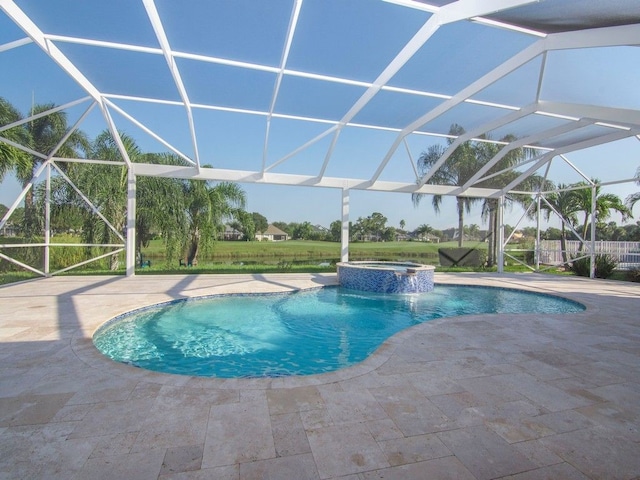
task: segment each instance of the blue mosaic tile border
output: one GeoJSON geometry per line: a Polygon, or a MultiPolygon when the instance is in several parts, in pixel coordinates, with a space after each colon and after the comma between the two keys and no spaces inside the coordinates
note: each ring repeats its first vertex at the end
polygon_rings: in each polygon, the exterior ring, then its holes
{"type": "MultiPolygon", "coordinates": [[[[364,264],[360,266],[356,263],[337,265],[338,281],[342,287],[356,290],[380,293],[397,293],[402,294],[431,292],[434,288],[434,268],[421,268],[415,264],[407,264],[408,271],[401,271],[397,269],[385,268],[383,264],[378,268],[364,264]]],[[[392,266],[398,266],[398,263],[393,263],[392,266]]]]}

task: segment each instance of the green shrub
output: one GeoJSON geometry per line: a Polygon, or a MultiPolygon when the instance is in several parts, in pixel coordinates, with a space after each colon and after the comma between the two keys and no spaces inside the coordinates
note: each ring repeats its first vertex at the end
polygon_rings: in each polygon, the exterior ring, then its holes
{"type": "MultiPolygon", "coordinates": [[[[617,267],[617,262],[612,256],[604,254],[597,254],[595,257],[595,269],[594,276],[597,278],[601,278],[605,279],[611,277],[617,267]]],[[[589,277],[590,275],[590,257],[586,257],[575,260],[571,260],[571,271],[577,274],[575,275],[589,277]]]]}
{"type": "Polygon", "coordinates": [[[486,252],[483,250],[468,248],[439,248],[438,251],[440,264],[441,266],[480,267],[484,266],[486,262],[486,252]]]}
{"type": "Polygon", "coordinates": [[[633,282],[640,283],[640,269],[639,267],[635,267],[626,271],[625,276],[625,280],[633,282]]]}

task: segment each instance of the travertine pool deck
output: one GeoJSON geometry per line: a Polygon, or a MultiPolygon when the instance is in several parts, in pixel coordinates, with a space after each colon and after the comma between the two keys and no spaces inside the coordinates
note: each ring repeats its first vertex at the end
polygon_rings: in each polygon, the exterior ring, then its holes
{"type": "Polygon", "coordinates": [[[56,277],[0,287],[0,478],[5,479],[308,479],[582,479],[631,479],[640,477],[640,284],[534,274],[436,274],[436,282],[491,285],[554,293],[582,302],[589,308],[583,313],[567,315],[479,315],[436,320],[396,334],[364,363],[339,372],[311,377],[231,380],[209,379],[154,373],[110,361],[95,350],[90,337],[99,325],[124,311],[167,300],[215,293],[277,291],[336,284],[335,274],[209,275],[110,277],[56,277]]]}

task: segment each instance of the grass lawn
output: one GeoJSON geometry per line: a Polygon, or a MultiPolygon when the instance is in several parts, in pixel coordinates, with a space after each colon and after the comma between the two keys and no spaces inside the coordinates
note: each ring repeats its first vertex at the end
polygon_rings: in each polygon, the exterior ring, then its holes
{"type": "MultiPolygon", "coordinates": [[[[137,274],[206,273],[265,273],[288,272],[336,272],[335,264],[340,258],[341,245],[336,242],[311,241],[297,240],[282,242],[246,242],[218,241],[208,254],[200,253],[198,265],[194,267],[181,267],[177,264],[167,264],[164,257],[164,243],[160,240],[155,240],[142,250],[143,260],[151,260],[151,267],[137,268],[137,274]]],[[[417,262],[438,265],[437,249],[441,247],[456,246],[455,241],[439,244],[416,242],[355,242],[350,244],[350,260],[412,260],[417,262]]],[[[112,271],[96,263],[91,263],[62,274],[65,275],[79,275],[124,274],[124,253],[120,253],[121,267],[116,271],[112,271]]],[[[29,272],[7,271],[8,262],[0,259],[0,284],[12,283],[37,276],[29,272]]],[[[81,253],[81,247],[55,247],[56,251],[71,261],[71,253],[81,253]]],[[[79,243],[79,238],[60,234],[53,240],[57,243],[79,243]]],[[[39,266],[42,262],[41,258],[33,262],[39,266]]],[[[20,243],[21,239],[14,239],[12,243],[20,243]]],[[[52,270],[62,267],[52,265],[52,270]]],[[[482,242],[478,247],[487,248],[482,242]]],[[[70,265],[61,258],[63,264],[70,265]]]]}
{"type": "MultiPolygon", "coordinates": [[[[328,258],[332,257],[340,258],[341,243],[333,242],[294,240],[283,242],[250,242],[220,241],[215,244],[211,253],[203,257],[210,259],[228,259],[258,257],[270,258],[277,257],[293,258],[298,257],[328,258]]],[[[455,242],[449,242],[440,244],[416,242],[354,242],[349,245],[350,256],[386,255],[393,256],[426,256],[437,255],[438,248],[445,246],[456,246],[455,242]]],[[[164,255],[164,246],[161,240],[153,240],[150,245],[142,250],[143,255],[152,257],[164,255]]],[[[479,248],[486,248],[486,244],[480,244],[479,248]]]]}
{"type": "MultiPolygon", "coordinates": [[[[181,267],[167,264],[164,259],[164,246],[161,240],[154,240],[142,252],[144,260],[151,260],[151,267],[136,268],[136,274],[155,274],[276,273],[286,272],[295,273],[336,272],[335,264],[340,258],[340,243],[330,242],[296,240],[283,242],[217,242],[208,255],[200,255],[198,265],[194,267],[181,267]]],[[[349,245],[349,259],[354,260],[408,260],[437,266],[437,271],[452,272],[468,272],[474,269],[461,267],[438,267],[438,248],[445,247],[457,247],[456,241],[437,244],[417,242],[354,242],[349,245]]],[[[63,273],[63,275],[103,275],[124,274],[124,254],[121,254],[121,268],[115,272],[95,264],[91,264],[63,273]]],[[[37,276],[27,271],[1,271],[8,266],[8,262],[0,259],[0,285],[25,280],[37,276]]],[[[531,272],[523,265],[513,265],[505,266],[506,272],[531,272]]],[[[474,243],[468,242],[464,247],[486,249],[487,245],[481,242],[474,243]]],[[[70,243],[79,242],[77,238],[65,237],[64,241],[70,243]]],[[[624,273],[616,273],[613,278],[617,280],[624,280],[624,273]]],[[[55,242],[62,242],[64,238],[56,237],[55,242]]],[[[495,268],[481,271],[495,271],[495,268]]],[[[546,273],[558,273],[553,270],[546,273]]]]}

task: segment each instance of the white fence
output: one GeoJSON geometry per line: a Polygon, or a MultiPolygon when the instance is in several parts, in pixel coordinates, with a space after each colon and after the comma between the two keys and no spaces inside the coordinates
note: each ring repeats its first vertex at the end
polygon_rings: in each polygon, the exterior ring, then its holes
{"type": "MultiPolygon", "coordinates": [[[[640,267],[640,242],[597,241],[595,244],[595,254],[607,254],[614,258],[618,263],[618,268],[625,269],[640,267]]],[[[562,264],[562,257],[561,244],[560,240],[542,240],[540,247],[540,263],[549,265],[562,264]]],[[[580,241],[568,240],[566,243],[567,254],[569,258],[578,256],[580,241]]],[[[591,242],[586,242],[583,249],[581,256],[590,253],[591,242]]]]}

